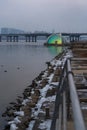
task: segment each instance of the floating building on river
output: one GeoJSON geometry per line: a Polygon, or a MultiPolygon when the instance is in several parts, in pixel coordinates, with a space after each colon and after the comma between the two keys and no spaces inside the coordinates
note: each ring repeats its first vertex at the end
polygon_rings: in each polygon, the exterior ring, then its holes
{"type": "Polygon", "coordinates": [[[63,45],[62,35],[60,34],[52,34],[52,35],[48,37],[47,42],[44,44],[49,46],[50,45],[57,45],[59,46],[63,45]]]}

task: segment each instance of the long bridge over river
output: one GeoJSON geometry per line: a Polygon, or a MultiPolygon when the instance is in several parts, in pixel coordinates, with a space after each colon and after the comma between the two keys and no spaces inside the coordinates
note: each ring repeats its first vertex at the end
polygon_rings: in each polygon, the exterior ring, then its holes
{"type": "MultiPolygon", "coordinates": [[[[54,33],[26,33],[20,34],[22,33],[18,34],[12,33],[10,34],[0,34],[0,41],[1,43],[3,39],[6,39],[7,42],[18,42],[20,38],[20,37],[24,38],[26,42],[37,42],[37,37],[45,36],[47,38],[54,33]]],[[[61,33],[62,36],[67,37],[69,38],[70,42],[79,41],[81,36],[87,36],[87,33],[61,33]]]]}

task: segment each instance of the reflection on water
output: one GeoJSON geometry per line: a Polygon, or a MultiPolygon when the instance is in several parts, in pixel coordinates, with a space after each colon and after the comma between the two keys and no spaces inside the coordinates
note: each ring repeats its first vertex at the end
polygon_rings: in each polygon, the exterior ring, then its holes
{"type": "Polygon", "coordinates": [[[52,55],[56,55],[62,52],[63,48],[62,46],[57,47],[53,46],[50,46],[49,45],[48,50],[52,55]]]}
{"type": "Polygon", "coordinates": [[[5,111],[6,106],[8,106],[9,102],[11,102],[15,100],[17,96],[22,94],[23,90],[30,84],[31,84],[32,80],[43,70],[46,68],[45,63],[47,61],[49,61],[60,52],[62,51],[62,48],[60,47],[50,47],[48,48],[41,45],[40,46],[34,45],[33,46],[27,45],[22,45],[18,44],[20,45],[0,45],[0,121],[1,121],[0,125],[0,129],[2,129],[2,127],[5,123],[4,119],[1,118],[1,115],[3,111],[5,111]]]}

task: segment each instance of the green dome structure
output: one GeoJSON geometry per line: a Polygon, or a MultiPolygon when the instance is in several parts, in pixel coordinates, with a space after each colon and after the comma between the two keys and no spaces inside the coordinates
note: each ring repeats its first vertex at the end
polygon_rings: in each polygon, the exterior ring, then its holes
{"type": "Polygon", "coordinates": [[[48,37],[47,41],[47,45],[62,45],[62,38],[61,34],[52,34],[52,35],[48,37]]]}

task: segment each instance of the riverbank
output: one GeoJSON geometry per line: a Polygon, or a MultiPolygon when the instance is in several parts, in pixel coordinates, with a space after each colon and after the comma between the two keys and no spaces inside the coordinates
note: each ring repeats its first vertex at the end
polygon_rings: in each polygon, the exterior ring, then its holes
{"type": "Polygon", "coordinates": [[[32,79],[33,79],[37,76],[38,76],[41,71],[46,69],[46,65],[45,62],[52,59],[58,54],[59,50],[58,49],[60,48],[54,48],[52,47],[48,48],[42,45],[40,46],[37,45],[38,43],[34,46],[35,45],[23,45],[19,43],[16,45],[12,43],[3,45],[0,44],[0,97],[1,95],[0,102],[0,130],[3,130],[4,125],[5,127],[6,122],[2,116],[1,116],[3,112],[4,112],[6,108],[9,104],[10,102],[14,102],[18,96],[21,96],[25,88],[32,83],[32,79]]]}
{"type": "Polygon", "coordinates": [[[23,97],[18,97],[17,101],[15,102],[9,103],[11,104],[6,110],[6,112],[1,116],[6,116],[6,118],[8,121],[7,125],[6,125],[4,130],[25,130],[27,127],[27,130],[39,130],[43,128],[44,129],[50,129],[51,121],[52,121],[52,117],[54,109],[54,104],[56,96],[56,91],[59,81],[60,76],[62,69],[67,57],[71,57],[70,56],[69,52],[64,52],[54,58],[51,62],[47,62],[47,68],[46,70],[41,72],[40,75],[33,80],[31,85],[26,88],[23,93],[23,97]],[[49,126],[48,124],[49,122],[49,126]]]}
{"type": "MultiPolygon", "coordinates": [[[[61,74],[64,67],[65,61],[68,59],[66,58],[71,58],[71,67],[73,75],[75,86],[79,100],[81,110],[84,118],[85,124],[87,124],[87,116],[86,118],[87,112],[87,48],[81,46],[81,43],[78,47],[76,43],[76,45],[72,46],[70,51],[69,49],[64,51],[58,55],[49,62],[46,62],[47,66],[46,70],[42,71],[32,82],[32,84],[27,87],[24,91],[23,93],[23,97],[20,97],[20,95],[16,101],[17,102],[13,102],[9,103],[12,104],[7,108],[5,113],[3,113],[3,116],[6,116],[7,122],[7,124],[4,130],[50,130],[51,125],[53,117],[54,110],[55,106],[55,102],[56,96],[58,90],[58,86],[60,79],[61,74]],[[79,50],[78,48],[79,46],[79,50]]],[[[66,119],[67,121],[66,126],[67,124],[67,130],[74,129],[73,116],[72,105],[71,101],[69,101],[70,105],[68,110],[67,109],[67,114],[68,114],[66,119]]],[[[69,98],[67,97],[68,98],[67,100],[68,102],[69,98]]],[[[66,106],[67,104],[67,102],[66,101],[66,106]]],[[[68,106],[65,107],[67,107],[68,109],[68,106]]]]}

